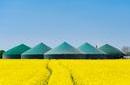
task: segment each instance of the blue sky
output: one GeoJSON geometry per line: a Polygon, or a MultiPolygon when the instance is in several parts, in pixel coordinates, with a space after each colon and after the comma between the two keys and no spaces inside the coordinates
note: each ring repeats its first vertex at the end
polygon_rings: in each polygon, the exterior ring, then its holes
{"type": "Polygon", "coordinates": [[[130,37],[129,39],[130,31],[130,0],[0,0],[0,40],[1,38],[0,44],[0,48],[3,49],[7,49],[21,43],[24,43],[30,46],[33,46],[41,42],[43,42],[48,45],[52,47],[56,46],[64,41],[66,41],[77,47],[78,46],[85,42],[89,42],[93,45],[102,45],[106,43],[116,46],[120,48],[123,46],[130,46],[130,37]]]}

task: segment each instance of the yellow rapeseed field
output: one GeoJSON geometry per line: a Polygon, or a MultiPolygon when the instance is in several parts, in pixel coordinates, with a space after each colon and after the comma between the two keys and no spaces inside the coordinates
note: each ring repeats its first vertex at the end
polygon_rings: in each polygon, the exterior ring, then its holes
{"type": "Polygon", "coordinates": [[[22,60],[0,60],[0,85],[130,85],[130,60],[24,60],[20,59],[22,60]]]}

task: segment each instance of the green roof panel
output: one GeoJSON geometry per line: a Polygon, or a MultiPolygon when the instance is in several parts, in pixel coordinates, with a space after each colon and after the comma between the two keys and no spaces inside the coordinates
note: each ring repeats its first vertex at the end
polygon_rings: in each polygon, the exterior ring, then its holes
{"type": "Polygon", "coordinates": [[[41,43],[37,45],[33,48],[29,50],[28,50],[21,55],[37,55],[37,54],[41,55],[45,53],[51,49],[51,48],[46,45],[42,43],[41,43]]]}
{"type": "Polygon", "coordinates": [[[69,44],[65,42],[63,43],[57,47],[51,50],[46,53],[45,54],[45,55],[54,54],[82,54],[82,52],[80,52],[80,51],[69,44]]]}
{"type": "Polygon", "coordinates": [[[84,52],[86,54],[104,54],[106,53],[96,48],[90,44],[88,43],[86,43],[82,45],[78,48],[81,52],[84,52]]]}

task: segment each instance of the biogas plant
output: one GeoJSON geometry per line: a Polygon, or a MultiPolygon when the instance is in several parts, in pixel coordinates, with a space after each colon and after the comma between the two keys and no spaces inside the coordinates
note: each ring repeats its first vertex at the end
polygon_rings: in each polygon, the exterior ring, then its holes
{"type": "Polygon", "coordinates": [[[76,48],[68,43],[66,42],[64,42],[58,46],[54,48],[52,48],[48,46],[43,43],[41,43],[32,48],[24,44],[21,44],[10,49],[3,53],[3,54],[2,58],[5,59],[119,59],[124,57],[125,55],[125,53],[124,53],[119,49],[112,46],[108,44],[106,44],[98,48],[91,45],[92,44],[86,43],[82,44],[82,45],[77,48],[76,48]]]}

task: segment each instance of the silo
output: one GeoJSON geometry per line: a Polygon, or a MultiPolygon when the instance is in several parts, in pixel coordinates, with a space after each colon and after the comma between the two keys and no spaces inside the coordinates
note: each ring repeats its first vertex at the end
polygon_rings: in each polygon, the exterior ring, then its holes
{"type": "Polygon", "coordinates": [[[26,51],[30,49],[31,48],[23,44],[21,44],[7,51],[3,54],[3,58],[6,59],[21,59],[21,54],[26,51]]]}
{"type": "Polygon", "coordinates": [[[105,55],[106,53],[96,48],[90,44],[89,43],[85,43],[78,48],[82,53],[83,51],[86,57],[86,59],[104,59],[105,57],[105,55]]]}
{"type": "Polygon", "coordinates": [[[43,59],[44,57],[44,53],[45,53],[51,49],[50,47],[42,43],[41,43],[37,45],[31,49],[27,51],[22,54],[22,59],[43,59]]]}
{"type": "Polygon", "coordinates": [[[85,58],[84,54],[80,51],[69,44],[65,42],[55,48],[51,50],[46,53],[45,54],[45,58],[50,59],[80,59],[85,58]]]}
{"type": "Polygon", "coordinates": [[[123,52],[116,48],[108,44],[104,44],[106,45],[101,46],[99,49],[103,51],[108,55],[105,56],[109,59],[114,59],[123,58],[124,55],[125,57],[125,54],[123,52]]]}

